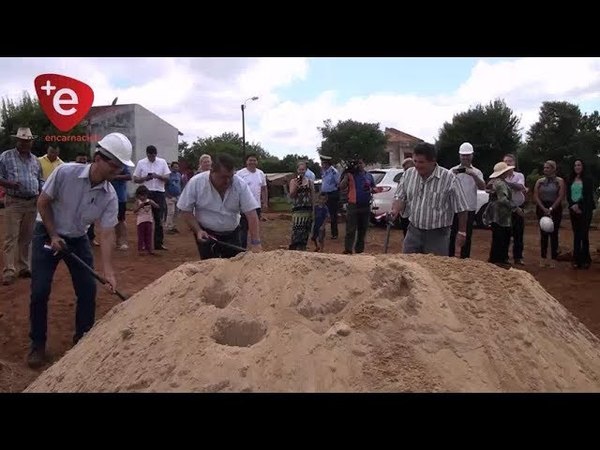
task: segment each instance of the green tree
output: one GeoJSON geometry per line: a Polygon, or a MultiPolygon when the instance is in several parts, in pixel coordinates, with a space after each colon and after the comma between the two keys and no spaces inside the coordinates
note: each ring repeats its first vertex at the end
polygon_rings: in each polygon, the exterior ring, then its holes
{"type": "MultiPolygon", "coordinates": [[[[214,158],[217,154],[226,153],[233,157],[237,167],[244,167],[243,155],[242,140],[238,133],[226,132],[218,136],[214,137],[200,138],[189,146],[182,147],[180,143],[180,155],[190,166],[196,168],[198,164],[199,157],[203,154],[208,154],[214,158]]],[[[272,157],[259,144],[251,143],[246,143],[246,154],[256,154],[260,160],[272,157]]]]}
{"type": "Polygon", "coordinates": [[[287,154],[281,161],[282,172],[296,172],[298,162],[302,161],[306,162],[309,169],[314,172],[317,178],[321,178],[321,167],[319,163],[310,158],[305,155],[291,154],[287,154]]]}
{"type": "Polygon", "coordinates": [[[486,177],[493,172],[494,165],[501,160],[505,154],[510,153],[516,154],[520,143],[519,124],[520,120],[506,104],[503,100],[498,99],[485,106],[480,104],[466,111],[455,115],[451,123],[445,122],[440,130],[439,136],[436,144],[438,148],[438,162],[441,166],[449,168],[459,163],[458,149],[463,142],[469,142],[473,145],[475,152],[473,164],[481,170],[486,177]]]}
{"type": "Polygon", "coordinates": [[[331,156],[338,161],[347,161],[357,157],[362,158],[367,164],[376,162],[383,163],[387,162],[387,155],[385,152],[385,148],[387,141],[385,134],[380,129],[379,123],[365,123],[352,120],[340,121],[334,126],[331,120],[329,119],[324,121],[324,127],[318,127],[323,139],[319,149],[319,153],[331,156]]]}
{"type": "Polygon", "coordinates": [[[543,102],[540,111],[538,121],[532,125],[527,134],[526,145],[522,155],[525,163],[523,169],[530,173],[536,170],[540,173],[544,163],[547,159],[556,161],[561,176],[566,176],[570,174],[573,162],[577,157],[584,160],[590,173],[597,179],[600,174],[600,163],[597,155],[600,148],[600,117],[597,111],[583,116],[578,106],[567,102],[543,102]]]}
{"type": "MultiPolygon", "coordinates": [[[[15,140],[10,136],[15,134],[19,127],[29,127],[37,139],[33,142],[32,152],[39,157],[44,154],[48,145],[45,140],[45,136],[68,135],[86,135],[85,127],[78,125],[67,133],[62,132],[55,128],[42,110],[37,99],[32,99],[28,93],[24,92],[20,100],[16,102],[3,97],[0,112],[0,121],[2,128],[0,132],[0,152],[15,147],[15,140]]],[[[60,158],[66,161],[74,160],[77,153],[81,151],[89,152],[89,142],[58,142],[57,144],[60,148],[60,158]]]]}

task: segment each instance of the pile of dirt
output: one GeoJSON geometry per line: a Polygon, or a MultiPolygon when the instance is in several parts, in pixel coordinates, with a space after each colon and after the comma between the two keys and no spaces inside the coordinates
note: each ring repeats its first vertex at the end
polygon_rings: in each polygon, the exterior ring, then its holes
{"type": "Polygon", "coordinates": [[[600,341],[527,273],[513,269],[506,271],[483,262],[421,255],[350,256],[277,250],[258,254],[243,254],[231,260],[214,260],[184,264],[155,281],[126,302],[115,307],[70,351],[29,386],[25,392],[235,391],[242,392],[486,391],[600,391],[600,341]]]}

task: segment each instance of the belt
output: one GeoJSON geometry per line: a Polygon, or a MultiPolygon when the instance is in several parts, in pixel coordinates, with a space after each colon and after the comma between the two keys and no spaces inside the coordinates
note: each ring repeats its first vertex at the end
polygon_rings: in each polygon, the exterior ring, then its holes
{"type": "Polygon", "coordinates": [[[26,200],[30,200],[37,197],[37,195],[27,196],[19,196],[8,194],[6,195],[12,198],[16,198],[26,200]]]}

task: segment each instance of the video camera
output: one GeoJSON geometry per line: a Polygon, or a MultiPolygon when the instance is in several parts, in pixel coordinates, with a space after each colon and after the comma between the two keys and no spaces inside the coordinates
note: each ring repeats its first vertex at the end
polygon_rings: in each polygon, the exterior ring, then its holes
{"type": "Polygon", "coordinates": [[[344,167],[345,165],[344,172],[345,172],[353,174],[357,171],[359,163],[359,159],[355,155],[355,157],[345,162],[344,167]]]}

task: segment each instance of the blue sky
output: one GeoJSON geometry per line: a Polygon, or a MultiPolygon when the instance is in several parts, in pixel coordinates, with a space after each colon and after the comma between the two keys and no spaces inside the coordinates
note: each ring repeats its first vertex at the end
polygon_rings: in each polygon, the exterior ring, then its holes
{"type": "MultiPolygon", "coordinates": [[[[457,89],[468,77],[472,68],[478,60],[477,58],[393,58],[310,58],[307,79],[282,88],[278,93],[284,98],[294,101],[302,101],[313,97],[326,90],[335,90],[339,92],[338,100],[343,102],[355,96],[367,96],[375,92],[403,92],[407,94],[426,95],[438,95],[457,89]]],[[[492,62],[499,59],[487,58],[486,61],[492,62]]]]}
{"type": "Polygon", "coordinates": [[[440,127],[454,115],[478,104],[502,98],[521,120],[523,131],[536,121],[542,101],[561,100],[578,104],[584,113],[600,109],[600,58],[445,58],[0,58],[0,97],[16,98],[25,90],[34,95],[33,79],[41,73],[58,73],[78,79],[91,86],[95,94],[95,105],[109,104],[117,96],[120,104],[139,103],[178,128],[187,142],[232,131],[241,134],[241,103],[247,98],[259,95],[259,100],[248,103],[246,111],[246,136],[248,141],[259,143],[269,152],[280,157],[292,152],[317,157],[320,135],[317,129],[327,119],[334,121],[352,119],[365,122],[379,122],[381,129],[392,127],[431,142],[437,137],[440,127]]]}

